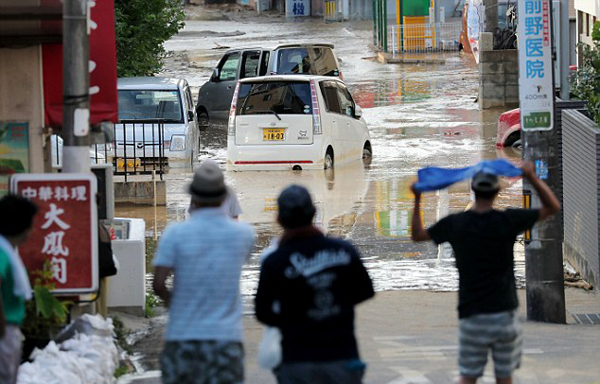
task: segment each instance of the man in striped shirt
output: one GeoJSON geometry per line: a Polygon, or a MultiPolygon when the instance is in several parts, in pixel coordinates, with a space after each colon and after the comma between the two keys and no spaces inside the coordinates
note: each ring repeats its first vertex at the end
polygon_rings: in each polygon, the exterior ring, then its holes
{"type": "Polygon", "coordinates": [[[196,171],[189,189],[192,199],[191,215],[187,221],[168,226],[161,239],[154,262],[155,269],[154,290],[165,302],[169,308],[169,318],[166,335],[166,342],[161,358],[162,377],[165,384],[206,384],[210,383],[235,384],[243,383],[243,358],[240,283],[241,270],[250,255],[254,242],[254,231],[249,225],[235,221],[220,207],[227,194],[227,190],[222,173],[214,162],[204,162],[196,171]],[[166,278],[172,271],[174,275],[173,289],[169,290],[166,285],[166,278]]]}

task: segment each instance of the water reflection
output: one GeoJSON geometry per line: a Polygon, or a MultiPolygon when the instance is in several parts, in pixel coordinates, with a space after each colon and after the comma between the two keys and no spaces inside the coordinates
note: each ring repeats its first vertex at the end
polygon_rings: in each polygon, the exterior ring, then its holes
{"type": "MultiPolygon", "coordinates": [[[[258,255],[281,230],[275,221],[277,196],[282,189],[292,183],[304,185],[313,195],[317,209],[316,223],[329,234],[350,239],[360,250],[378,289],[420,289],[455,290],[457,282],[451,250],[448,246],[439,248],[431,243],[413,243],[410,238],[413,197],[408,190],[419,168],[430,165],[453,167],[472,165],[480,160],[506,156],[516,161],[519,155],[495,149],[497,119],[503,110],[479,110],[476,98],[478,91],[478,75],[476,65],[456,54],[447,56],[445,64],[425,65],[382,65],[370,59],[371,25],[367,22],[363,30],[355,23],[351,29],[311,22],[293,24],[249,21],[235,24],[212,21],[191,21],[186,24],[186,33],[165,43],[166,49],[175,51],[176,62],[167,73],[185,76],[196,87],[206,81],[212,67],[223,52],[214,46],[241,47],[257,41],[274,44],[295,42],[299,35],[307,37],[306,41],[322,41],[321,35],[335,45],[344,76],[370,128],[374,155],[371,164],[365,167],[358,162],[329,172],[315,171],[289,172],[226,172],[226,182],[237,191],[243,212],[240,219],[252,224],[257,234],[257,242],[251,258],[242,275],[242,287],[249,314],[251,297],[255,289],[259,272],[258,255]]],[[[158,207],[156,221],[152,209],[135,207],[118,208],[119,215],[145,218],[149,232],[155,228],[160,232],[167,223],[185,219],[189,200],[184,188],[191,180],[191,171],[167,174],[167,207],[158,207]]],[[[454,185],[449,190],[425,194],[423,201],[423,220],[428,226],[450,213],[464,210],[472,200],[467,182],[454,185]]],[[[211,129],[202,133],[201,159],[211,158],[224,166],[226,158],[226,128],[211,129]]],[[[507,180],[498,201],[498,207],[519,206],[521,202],[521,184],[519,180],[507,180]]],[[[520,283],[524,278],[521,247],[517,246],[517,278],[520,283]]]]}

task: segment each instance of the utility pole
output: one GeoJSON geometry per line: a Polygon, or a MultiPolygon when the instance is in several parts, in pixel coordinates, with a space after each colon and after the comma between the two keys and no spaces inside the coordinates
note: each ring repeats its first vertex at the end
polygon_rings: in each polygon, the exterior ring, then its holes
{"type": "Polygon", "coordinates": [[[64,142],[63,151],[63,172],[74,173],[90,173],[90,165],[89,150],[90,144],[89,132],[90,128],[89,119],[90,114],[89,79],[89,46],[88,23],[88,0],[64,0],[63,11],[63,135],[64,142]]]}
{"type": "Polygon", "coordinates": [[[498,25],[498,0],[484,0],[485,14],[485,19],[484,17],[485,25],[485,32],[490,32],[494,33],[498,25]]]}
{"type": "Polygon", "coordinates": [[[560,65],[560,72],[561,83],[560,98],[563,100],[570,100],[569,68],[570,64],[570,56],[571,50],[575,47],[570,47],[569,14],[569,0],[561,0],[560,7],[560,22],[559,20],[561,34],[559,38],[560,50],[560,58],[558,58],[560,65]]]}
{"type": "MultiPolygon", "coordinates": [[[[542,0],[541,9],[533,6],[531,1],[526,0],[519,3],[519,42],[519,91],[520,95],[523,159],[535,162],[537,176],[546,182],[554,192],[558,189],[560,181],[557,152],[557,136],[554,127],[555,102],[554,91],[554,67],[552,57],[552,4],[551,0],[542,0]],[[542,28],[525,28],[527,18],[531,18],[530,25],[537,20],[544,20],[542,28]],[[548,43],[535,45],[543,41],[548,43]]],[[[527,315],[529,320],[556,323],[566,323],[562,250],[561,215],[556,215],[538,224],[531,230],[531,241],[525,242],[527,315]]],[[[524,196],[531,195],[531,208],[539,208],[541,204],[536,192],[525,179],[523,183],[524,196]]]]}

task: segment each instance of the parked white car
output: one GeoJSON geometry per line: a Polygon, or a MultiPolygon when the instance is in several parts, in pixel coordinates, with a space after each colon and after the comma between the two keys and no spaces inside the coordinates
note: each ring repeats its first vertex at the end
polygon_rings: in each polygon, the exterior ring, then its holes
{"type": "Polygon", "coordinates": [[[232,101],[228,125],[228,169],[237,170],[327,169],[339,164],[371,157],[372,149],[368,128],[362,116],[362,110],[355,102],[343,81],[333,77],[294,75],[284,75],[244,79],[238,82],[232,101]]]}
{"type": "Polygon", "coordinates": [[[108,155],[112,157],[134,159],[140,159],[141,165],[161,161],[170,167],[189,166],[197,156],[199,145],[199,131],[189,83],[184,79],[153,77],[136,77],[132,78],[118,78],[119,123],[115,125],[115,146],[116,154],[113,150],[108,155]],[[164,123],[164,132],[159,132],[157,125],[149,122],[160,118],[164,123]],[[162,141],[162,148],[158,142],[162,141]]]}

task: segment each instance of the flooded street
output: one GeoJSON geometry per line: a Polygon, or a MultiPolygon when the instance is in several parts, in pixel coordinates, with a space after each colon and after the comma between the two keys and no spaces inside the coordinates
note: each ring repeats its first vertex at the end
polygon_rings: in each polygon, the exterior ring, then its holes
{"type": "MultiPolygon", "coordinates": [[[[327,233],[349,239],[359,247],[378,290],[418,289],[437,290],[456,290],[457,276],[449,248],[439,248],[431,244],[413,244],[409,235],[412,210],[412,196],[409,190],[418,169],[427,166],[462,167],[499,156],[494,145],[497,119],[502,110],[481,112],[477,107],[478,75],[473,60],[456,52],[444,54],[445,64],[400,65],[394,64],[384,65],[375,60],[376,53],[371,49],[372,34],[370,21],[326,24],[319,19],[308,19],[301,22],[285,22],[285,18],[236,15],[235,20],[189,20],[184,30],[165,45],[173,53],[162,75],[185,77],[194,87],[194,98],[224,50],[214,48],[266,45],[299,42],[332,42],[340,59],[344,78],[357,102],[363,109],[372,139],[373,157],[371,164],[357,163],[335,168],[334,172],[315,171],[287,172],[226,172],[227,181],[237,192],[243,211],[240,219],[253,225],[258,235],[257,244],[250,263],[244,269],[242,287],[246,305],[245,312],[250,313],[250,299],[256,288],[259,268],[258,255],[280,231],[275,219],[277,196],[284,187],[292,183],[304,185],[311,191],[318,207],[317,223],[327,233]]],[[[168,223],[185,219],[189,198],[184,189],[191,180],[191,170],[171,170],[167,178],[167,206],[155,210],[142,207],[118,207],[117,212],[120,217],[141,217],[145,219],[148,237],[161,232],[168,223]]],[[[464,210],[471,200],[468,183],[460,183],[445,191],[424,194],[424,219],[427,226],[450,212],[464,210]]],[[[203,135],[201,159],[213,158],[224,166],[226,159],[226,129],[212,126],[203,135]]],[[[506,182],[499,198],[499,206],[521,205],[521,182],[506,182]]],[[[524,280],[524,263],[521,250],[516,273],[521,285],[524,280]]],[[[502,154],[516,160],[520,153],[502,154]]]]}

